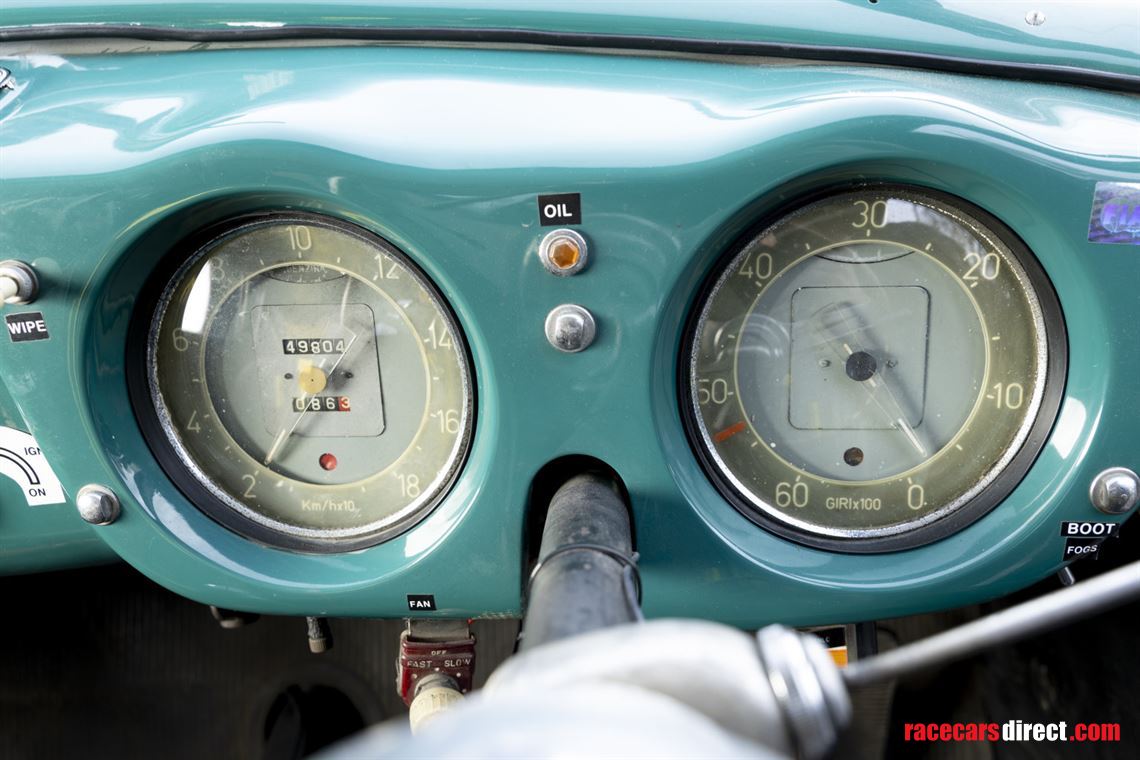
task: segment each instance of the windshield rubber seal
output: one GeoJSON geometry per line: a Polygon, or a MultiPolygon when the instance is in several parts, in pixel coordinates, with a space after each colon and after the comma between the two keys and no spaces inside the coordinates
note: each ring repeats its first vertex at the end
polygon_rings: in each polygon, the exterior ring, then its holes
{"type": "Polygon", "coordinates": [[[333,40],[414,43],[456,43],[494,45],[533,45],[699,55],[779,58],[822,62],[879,65],[1076,86],[1140,94],[1140,76],[1064,65],[1005,61],[876,48],[818,45],[752,40],[725,40],[685,37],[584,33],[517,28],[381,27],[345,25],[289,25],[253,28],[194,28],[150,25],[65,23],[0,28],[0,43],[93,38],[115,38],[160,42],[221,43],[314,40],[333,40]]]}

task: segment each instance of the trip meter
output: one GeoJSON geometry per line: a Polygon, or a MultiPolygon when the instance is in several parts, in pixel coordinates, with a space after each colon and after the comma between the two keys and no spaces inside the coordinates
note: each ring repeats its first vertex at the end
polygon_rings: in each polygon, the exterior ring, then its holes
{"type": "Polygon", "coordinates": [[[811,545],[856,552],[897,550],[935,540],[981,516],[1009,493],[1035,459],[1056,416],[1065,374],[1066,346],[1061,312],[1050,285],[1029,251],[994,218],[956,198],[908,188],[874,188],[831,195],[779,219],[747,241],[713,279],[697,311],[683,376],[683,406],[696,448],[717,487],[747,516],[777,533],[811,545]]]}
{"type": "Polygon", "coordinates": [[[446,304],[427,278],[393,245],[353,225],[308,214],[282,214],[243,219],[208,232],[172,277],[154,289],[154,300],[138,309],[136,335],[146,335],[146,356],[136,369],[133,396],[143,430],[168,474],[200,509],[231,529],[267,544],[312,551],[343,551],[379,542],[423,516],[445,495],[466,455],[472,429],[472,384],[465,342],[446,304]]]}

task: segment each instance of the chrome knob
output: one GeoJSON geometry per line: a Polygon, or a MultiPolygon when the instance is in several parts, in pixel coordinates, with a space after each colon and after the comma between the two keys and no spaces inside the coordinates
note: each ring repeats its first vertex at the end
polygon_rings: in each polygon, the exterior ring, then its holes
{"type": "Polygon", "coordinates": [[[1125,514],[1134,508],[1140,499],[1140,477],[1130,469],[1119,467],[1113,467],[1105,470],[1095,477],[1090,487],[1089,498],[1095,508],[1107,514],[1118,515],[1125,514]]]}
{"type": "Polygon", "coordinates": [[[0,301],[10,304],[26,304],[32,302],[38,294],[39,282],[35,272],[30,265],[20,261],[12,260],[0,261],[0,301]]]}

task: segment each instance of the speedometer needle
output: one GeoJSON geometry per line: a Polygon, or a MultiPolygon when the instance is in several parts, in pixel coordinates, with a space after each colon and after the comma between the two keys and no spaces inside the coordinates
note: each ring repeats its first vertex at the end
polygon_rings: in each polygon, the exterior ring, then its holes
{"type": "MultiPolygon", "coordinates": [[[[262,464],[267,466],[271,463],[298,426],[309,410],[309,406],[306,402],[303,409],[291,426],[282,428],[276,437],[262,464]]],[[[353,333],[351,339],[327,373],[329,375],[333,374],[341,362],[351,349],[359,334],[353,333]]],[[[302,401],[307,401],[313,394],[302,392],[302,401]]]]}

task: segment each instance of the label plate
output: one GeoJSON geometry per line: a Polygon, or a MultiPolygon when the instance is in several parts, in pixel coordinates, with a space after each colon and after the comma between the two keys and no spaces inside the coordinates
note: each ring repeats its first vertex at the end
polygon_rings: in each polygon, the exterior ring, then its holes
{"type": "Polygon", "coordinates": [[[0,473],[15,481],[20,487],[28,504],[34,506],[63,503],[67,500],[62,486],[34,437],[27,433],[13,428],[0,427],[0,473]]]}

